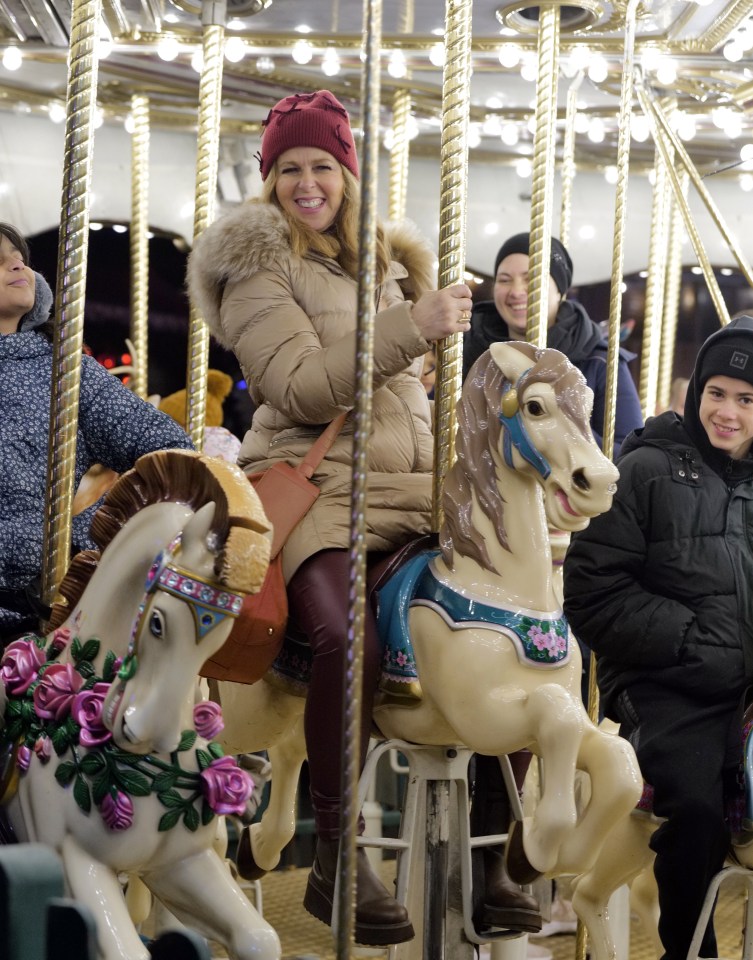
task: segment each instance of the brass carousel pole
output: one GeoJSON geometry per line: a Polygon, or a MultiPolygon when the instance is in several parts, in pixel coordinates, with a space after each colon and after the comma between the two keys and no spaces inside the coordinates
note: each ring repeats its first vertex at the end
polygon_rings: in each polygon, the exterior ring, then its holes
{"type": "Polygon", "coordinates": [[[561,173],[561,209],[559,238],[565,247],[569,246],[572,206],[572,188],[576,173],[575,158],[575,121],[577,114],[577,97],[584,75],[582,70],[572,81],[568,89],[561,173]]]}
{"type": "MultiPolygon", "coordinates": [[[[472,0],[446,0],[445,59],[442,97],[443,105],[440,165],[441,169],[439,255],[439,288],[463,282],[465,267],[465,228],[467,199],[468,123],[470,107],[471,37],[472,0]]],[[[462,336],[456,333],[437,344],[437,375],[435,391],[435,433],[432,529],[438,532],[442,517],[441,494],[445,475],[454,458],[455,407],[460,392],[462,373],[462,336]]]]}
{"type": "MultiPolygon", "coordinates": [[[[388,202],[388,216],[391,221],[399,221],[404,219],[406,211],[410,145],[408,133],[408,123],[411,111],[411,96],[408,88],[395,90],[393,101],[393,142],[390,157],[390,168],[388,202]]],[[[409,35],[414,31],[414,0],[403,0],[400,11],[398,27],[398,34],[409,35]]],[[[409,73],[406,79],[411,78],[409,73]]]]}
{"type": "MultiPolygon", "coordinates": [[[[213,220],[219,155],[220,121],[226,6],[224,0],[203,0],[202,11],[203,63],[199,89],[198,141],[195,190],[194,237],[198,236],[213,220]]],[[[188,433],[197,450],[203,447],[206,411],[207,373],[209,346],[209,332],[202,318],[192,305],[190,312],[190,321],[186,381],[187,391],[186,423],[188,433]]]]}
{"type": "Polygon", "coordinates": [[[380,61],[382,0],[363,0],[363,47],[365,59],[361,93],[363,130],[361,206],[359,216],[359,257],[356,368],[351,515],[349,600],[347,651],[348,668],[345,677],[342,753],[344,758],[341,839],[338,861],[339,886],[337,899],[336,954],[338,960],[350,960],[353,940],[356,886],[356,837],[359,812],[358,789],[360,770],[360,716],[362,708],[362,676],[364,625],[366,598],[366,504],[369,438],[371,430],[372,404],[374,306],[376,260],[376,238],[380,92],[380,61]]]}
{"type": "Polygon", "coordinates": [[[647,90],[643,88],[643,95],[646,103],[650,108],[667,141],[675,151],[683,166],[687,170],[691,180],[721,233],[724,240],[738,263],[740,269],[749,285],[753,287],[753,270],[747,260],[736,238],[727,227],[720,210],[709,193],[702,179],[680,139],[672,128],[668,118],[659,104],[647,90]]]}
{"type": "Polygon", "coordinates": [[[639,393],[643,419],[653,415],[656,411],[658,369],[659,365],[662,310],[666,278],[668,226],[668,214],[671,202],[671,196],[666,168],[661,153],[657,149],[654,167],[654,181],[646,295],[643,330],[639,393]]]}
{"type": "Polygon", "coordinates": [[[528,341],[540,347],[547,346],[549,271],[553,213],[553,193],[556,159],[555,151],[560,23],[560,5],[548,4],[539,6],[538,67],[536,102],[536,126],[533,144],[533,164],[530,239],[529,246],[529,288],[526,337],[528,341]]]}
{"type": "Polygon", "coordinates": [[[390,221],[399,221],[405,217],[406,207],[410,144],[408,133],[408,122],[411,110],[411,97],[408,89],[400,89],[395,92],[393,100],[393,142],[390,157],[390,167],[388,211],[390,221]]]}
{"type": "Polygon", "coordinates": [[[141,95],[133,95],[131,105],[134,128],[131,141],[131,202],[130,259],[131,301],[130,336],[134,349],[134,369],[132,387],[135,393],[145,400],[148,392],[148,301],[149,255],[148,236],[149,160],[150,119],[148,98],[141,95]]]}
{"type": "Polygon", "coordinates": [[[96,97],[98,63],[94,51],[101,15],[101,0],[73,0],[67,90],[64,164],[57,272],[47,483],[43,548],[42,601],[49,606],[69,563],[71,540],[70,526],[74,489],[81,353],[83,341],[84,306],[89,229],[89,198],[93,153],[92,128],[96,97]]]}
{"type": "MultiPolygon", "coordinates": [[[[605,409],[602,450],[612,459],[614,445],[617,384],[618,375],[624,251],[624,238],[627,210],[627,198],[632,110],[636,17],[640,0],[629,0],[625,11],[624,38],[617,160],[618,177],[616,186],[613,254],[611,278],[605,409]]],[[[589,664],[588,713],[592,722],[598,723],[599,695],[596,678],[596,657],[592,655],[589,664]]],[[[586,960],[587,934],[584,924],[579,920],[576,933],[575,960],[586,960]]]]}
{"type": "Polygon", "coordinates": [[[686,230],[691,241],[711,297],[721,324],[726,325],[729,321],[729,314],[711,264],[704,248],[687,201],[683,195],[680,180],[677,172],[672,165],[670,149],[650,101],[642,85],[638,84],[637,93],[640,104],[652,127],[654,140],[661,152],[673,190],[675,200],[681,210],[686,230]]]}
{"type": "MultiPolygon", "coordinates": [[[[658,402],[662,411],[669,406],[679,311],[682,276],[682,236],[683,230],[682,213],[678,204],[672,198],[668,247],[668,258],[663,313],[661,347],[658,381],[658,402]]],[[[681,192],[684,198],[687,194],[689,179],[687,171],[682,170],[679,175],[681,192]]]]}

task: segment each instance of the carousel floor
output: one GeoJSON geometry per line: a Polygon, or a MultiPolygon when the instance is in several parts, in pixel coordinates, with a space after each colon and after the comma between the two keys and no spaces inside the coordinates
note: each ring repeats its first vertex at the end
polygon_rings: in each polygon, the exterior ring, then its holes
{"type": "MultiPolygon", "coordinates": [[[[336,955],[330,930],[303,910],[302,902],[308,868],[291,868],[274,871],[262,880],[262,910],[265,917],[276,929],[281,939],[283,960],[335,960],[336,955]]],[[[745,900],[742,885],[733,877],[722,886],[715,916],[720,956],[728,960],[740,960],[742,949],[742,934],[745,900]]],[[[575,937],[571,935],[558,935],[534,941],[536,946],[551,951],[552,960],[575,960],[575,937]]],[[[656,960],[651,948],[637,920],[632,919],[630,935],[630,960],[656,960]]],[[[386,953],[378,950],[354,948],[353,957],[386,957],[386,953]]],[[[394,876],[392,864],[388,861],[382,865],[383,878],[386,882],[394,876]]],[[[214,958],[223,958],[228,955],[219,949],[212,953],[214,958]]],[[[253,900],[253,889],[249,887],[249,894],[253,900]]]]}

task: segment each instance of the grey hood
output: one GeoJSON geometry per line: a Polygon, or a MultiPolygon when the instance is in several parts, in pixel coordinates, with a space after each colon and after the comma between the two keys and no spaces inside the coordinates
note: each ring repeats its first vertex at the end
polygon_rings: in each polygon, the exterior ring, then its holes
{"type": "Polygon", "coordinates": [[[28,332],[40,327],[49,319],[54,301],[52,290],[44,277],[39,273],[35,271],[35,300],[32,309],[22,317],[17,332],[28,332]]]}

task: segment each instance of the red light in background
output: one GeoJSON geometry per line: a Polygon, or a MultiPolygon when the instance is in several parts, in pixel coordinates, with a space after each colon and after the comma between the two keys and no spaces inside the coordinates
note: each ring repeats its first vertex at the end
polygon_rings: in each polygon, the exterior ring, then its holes
{"type": "Polygon", "coordinates": [[[122,365],[128,365],[132,364],[132,356],[128,353],[122,354],[120,359],[122,365]]]}
{"type": "Polygon", "coordinates": [[[102,361],[102,365],[107,369],[114,368],[115,364],[112,358],[107,357],[102,361]]]}

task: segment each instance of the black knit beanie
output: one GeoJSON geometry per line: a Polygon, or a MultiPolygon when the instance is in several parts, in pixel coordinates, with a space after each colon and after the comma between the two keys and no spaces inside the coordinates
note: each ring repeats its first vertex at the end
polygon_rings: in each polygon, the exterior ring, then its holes
{"type": "MultiPolygon", "coordinates": [[[[551,237],[550,274],[554,280],[560,294],[564,295],[569,289],[572,284],[573,270],[573,264],[568,252],[562,243],[556,238],[551,237]]],[[[495,278],[500,264],[507,256],[518,253],[529,256],[530,234],[526,232],[517,234],[509,238],[498,251],[494,266],[494,274],[495,278]]]]}
{"type": "Polygon", "coordinates": [[[753,337],[742,335],[732,335],[710,346],[702,357],[699,373],[699,384],[702,389],[708,379],[717,375],[745,381],[753,386],[753,337]]]}

